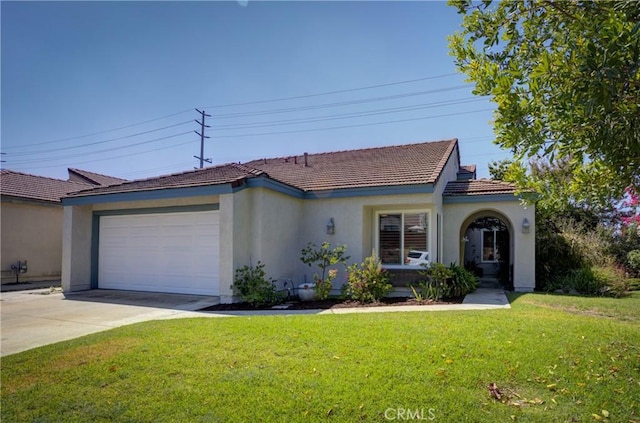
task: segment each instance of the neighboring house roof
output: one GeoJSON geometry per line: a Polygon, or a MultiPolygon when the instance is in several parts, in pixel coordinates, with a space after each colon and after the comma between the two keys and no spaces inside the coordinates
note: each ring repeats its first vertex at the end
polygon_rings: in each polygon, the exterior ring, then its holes
{"type": "Polygon", "coordinates": [[[445,196],[467,196],[480,195],[503,194],[516,194],[516,186],[511,183],[500,181],[485,179],[480,179],[478,180],[474,180],[452,181],[448,182],[443,194],[445,196]]]}
{"type": "Polygon", "coordinates": [[[74,197],[104,194],[143,191],[162,189],[192,187],[233,183],[249,178],[259,176],[263,174],[261,171],[239,164],[232,163],[218,166],[144,179],[124,182],[119,184],[101,187],[92,188],[69,195],[74,197]]]}
{"type": "Polygon", "coordinates": [[[131,181],[105,187],[98,187],[75,193],[70,196],[74,197],[184,187],[191,187],[233,183],[249,178],[264,176],[305,191],[363,187],[389,186],[436,183],[448,159],[455,150],[457,139],[453,140],[316,154],[306,154],[302,156],[255,160],[244,164],[234,163],[141,180],[131,181]]]}
{"type": "Polygon", "coordinates": [[[436,183],[448,159],[455,149],[457,139],[443,141],[344,151],[280,158],[256,160],[244,164],[266,172],[271,178],[306,191],[369,187],[407,185],[436,183]]]}
{"type": "Polygon", "coordinates": [[[0,195],[15,198],[59,203],[61,198],[73,192],[85,189],[90,185],[80,182],[68,181],[34,175],[3,169],[0,174],[0,195]]]}
{"type": "Polygon", "coordinates": [[[100,174],[84,170],[72,168],[68,168],[69,181],[83,182],[88,183],[93,185],[106,186],[115,184],[119,184],[128,181],[125,179],[119,178],[100,174]]]}

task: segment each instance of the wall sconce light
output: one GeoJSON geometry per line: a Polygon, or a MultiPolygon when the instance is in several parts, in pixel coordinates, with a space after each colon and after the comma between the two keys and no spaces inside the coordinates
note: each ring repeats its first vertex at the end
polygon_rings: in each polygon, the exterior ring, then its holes
{"type": "Polygon", "coordinates": [[[326,233],[332,235],[335,233],[335,222],[333,217],[331,218],[330,218],[328,223],[326,226],[326,233]]]}
{"type": "Polygon", "coordinates": [[[526,234],[530,232],[530,224],[527,218],[524,218],[522,224],[522,233],[526,234]]]}

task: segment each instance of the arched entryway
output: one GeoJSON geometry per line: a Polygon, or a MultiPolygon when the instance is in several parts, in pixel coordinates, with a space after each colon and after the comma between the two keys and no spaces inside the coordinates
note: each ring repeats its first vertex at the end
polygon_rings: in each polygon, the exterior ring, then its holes
{"type": "Polygon", "coordinates": [[[470,215],[462,224],[460,230],[460,263],[464,263],[466,268],[473,271],[480,277],[482,286],[501,286],[507,289],[513,289],[513,227],[509,219],[500,212],[493,210],[481,210],[470,215]]]}

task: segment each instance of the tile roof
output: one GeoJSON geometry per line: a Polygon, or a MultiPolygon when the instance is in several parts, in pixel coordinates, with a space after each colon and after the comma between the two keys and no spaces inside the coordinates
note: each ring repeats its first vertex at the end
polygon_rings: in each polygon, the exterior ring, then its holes
{"type": "Polygon", "coordinates": [[[123,182],[118,184],[100,187],[91,188],[71,194],[71,197],[118,193],[188,187],[192,187],[223,184],[230,183],[247,178],[259,176],[264,173],[240,164],[233,163],[218,166],[194,170],[157,177],[123,182]]]}
{"type": "Polygon", "coordinates": [[[436,183],[449,157],[455,150],[457,139],[443,141],[422,143],[306,155],[306,166],[305,155],[271,159],[255,160],[244,164],[266,172],[271,178],[307,191],[352,188],[436,183]]]}
{"type": "Polygon", "coordinates": [[[69,178],[70,181],[76,181],[89,183],[95,185],[105,186],[108,185],[119,184],[128,180],[119,178],[100,174],[84,170],[73,168],[68,168],[69,178]]]}
{"type": "Polygon", "coordinates": [[[68,181],[45,177],[22,173],[6,169],[0,170],[0,195],[23,199],[35,200],[59,203],[61,198],[73,192],[88,188],[90,185],[80,182],[68,181]]]}
{"type": "Polygon", "coordinates": [[[460,168],[460,173],[464,172],[469,173],[475,173],[476,171],[476,165],[474,164],[470,165],[461,165],[460,168]]]}
{"type": "Polygon", "coordinates": [[[72,197],[184,187],[204,186],[231,183],[237,180],[259,176],[265,176],[305,191],[363,187],[389,186],[436,183],[449,157],[455,150],[457,139],[452,140],[315,154],[256,160],[242,164],[234,163],[141,180],[129,181],[106,187],[98,187],[75,193],[72,197]]]}
{"type": "Polygon", "coordinates": [[[443,194],[445,196],[463,196],[480,195],[503,194],[515,194],[516,190],[516,185],[507,182],[485,179],[480,179],[478,180],[470,180],[452,181],[448,182],[443,194]]]}

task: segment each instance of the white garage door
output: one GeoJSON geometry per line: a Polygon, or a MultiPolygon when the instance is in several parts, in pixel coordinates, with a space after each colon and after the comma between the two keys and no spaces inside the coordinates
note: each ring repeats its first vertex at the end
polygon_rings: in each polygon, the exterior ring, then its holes
{"type": "Polygon", "coordinates": [[[98,275],[98,287],[105,289],[114,289],[208,295],[219,295],[219,211],[214,211],[104,216],[100,218],[98,275]]]}

